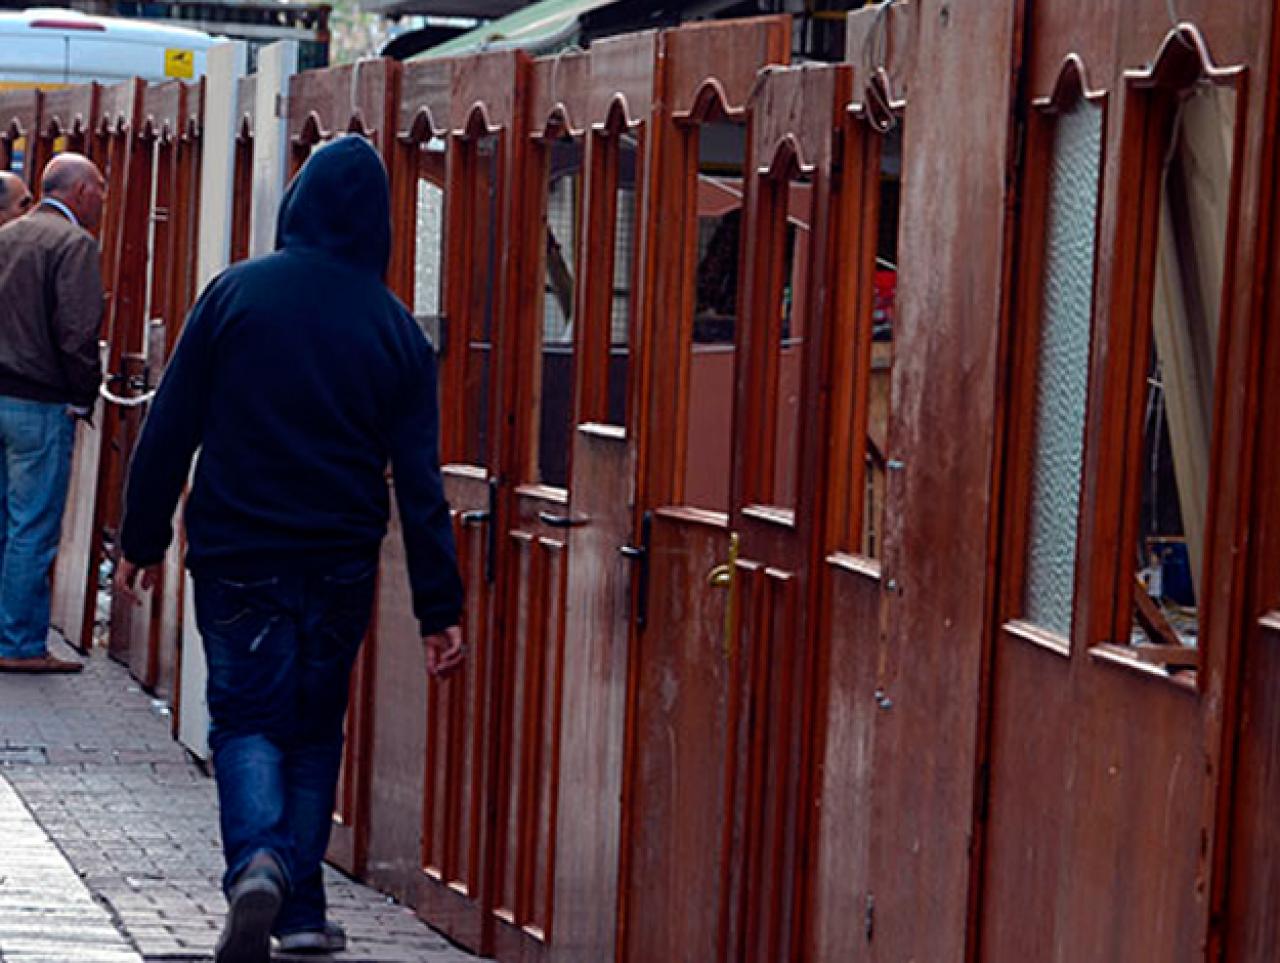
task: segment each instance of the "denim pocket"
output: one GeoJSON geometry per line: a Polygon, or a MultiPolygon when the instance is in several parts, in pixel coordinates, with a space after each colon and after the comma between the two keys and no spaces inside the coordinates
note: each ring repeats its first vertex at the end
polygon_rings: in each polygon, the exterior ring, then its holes
{"type": "Polygon", "coordinates": [[[324,621],[330,635],[337,637],[342,648],[357,645],[365,633],[371,618],[377,583],[377,562],[362,561],[341,566],[320,577],[320,583],[323,599],[324,621]]]}
{"type": "Polygon", "coordinates": [[[241,581],[220,577],[212,579],[211,590],[206,597],[206,617],[211,625],[220,628],[227,628],[245,622],[255,615],[272,615],[276,607],[272,595],[281,580],[277,577],[248,581],[241,581]]]}

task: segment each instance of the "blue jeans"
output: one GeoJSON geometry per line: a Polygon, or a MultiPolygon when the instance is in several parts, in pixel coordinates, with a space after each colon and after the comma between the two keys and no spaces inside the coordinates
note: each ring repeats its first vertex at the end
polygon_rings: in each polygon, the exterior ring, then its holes
{"type": "Polygon", "coordinates": [[[50,571],[59,543],[68,488],[75,424],[65,405],[0,396],[0,657],[23,658],[45,656],[50,612],[50,571]]]}
{"type": "Polygon", "coordinates": [[[375,593],[376,561],[372,559],[345,564],[325,574],[236,579],[196,574],[194,579],[196,618],[205,646],[211,747],[220,805],[222,840],[227,869],[223,882],[226,891],[256,854],[267,851],[277,859],[286,876],[289,889],[274,928],[277,935],[322,929],[327,918],[321,864],[328,845],[344,738],[344,722],[352,667],[370,618],[375,593]]]}

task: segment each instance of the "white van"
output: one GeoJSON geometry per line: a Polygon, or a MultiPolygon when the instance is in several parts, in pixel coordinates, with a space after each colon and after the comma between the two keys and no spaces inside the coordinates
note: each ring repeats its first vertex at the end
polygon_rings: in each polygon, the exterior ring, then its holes
{"type": "Polygon", "coordinates": [[[0,89],[40,86],[46,88],[96,81],[110,85],[136,76],[154,82],[175,79],[190,81],[204,75],[206,51],[218,41],[204,32],[138,20],[100,17],[60,8],[34,8],[19,12],[0,12],[0,89]]]}

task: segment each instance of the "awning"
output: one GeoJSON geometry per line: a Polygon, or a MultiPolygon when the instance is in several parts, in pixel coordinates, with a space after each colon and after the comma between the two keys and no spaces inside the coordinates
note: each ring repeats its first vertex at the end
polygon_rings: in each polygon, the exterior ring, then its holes
{"type": "Polygon", "coordinates": [[[615,0],[541,0],[421,53],[411,59],[424,59],[464,55],[486,49],[520,48],[537,52],[552,50],[567,44],[576,38],[579,16],[619,1],[615,0]]]}
{"type": "Polygon", "coordinates": [[[481,20],[504,16],[526,5],[522,0],[359,0],[360,9],[386,16],[397,15],[413,15],[450,18],[454,17],[481,20]]]}

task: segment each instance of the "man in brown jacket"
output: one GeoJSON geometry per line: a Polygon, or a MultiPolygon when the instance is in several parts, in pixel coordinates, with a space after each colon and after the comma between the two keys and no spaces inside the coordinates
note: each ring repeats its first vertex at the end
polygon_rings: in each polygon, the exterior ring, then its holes
{"type": "Polygon", "coordinates": [[[30,213],[0,227],[0,672],[73,672],[83,666],[51,656],[46,645],[50,607],[49,572],[58,544],[69,479],[75,420],[92,409],[101,378],[98,343],[103,303],[98,246],[92,234],[100,219],[105,187],[101,173],[85,156],[64,153],[53,159],[42,174],[42,199],[30,213]]]}

